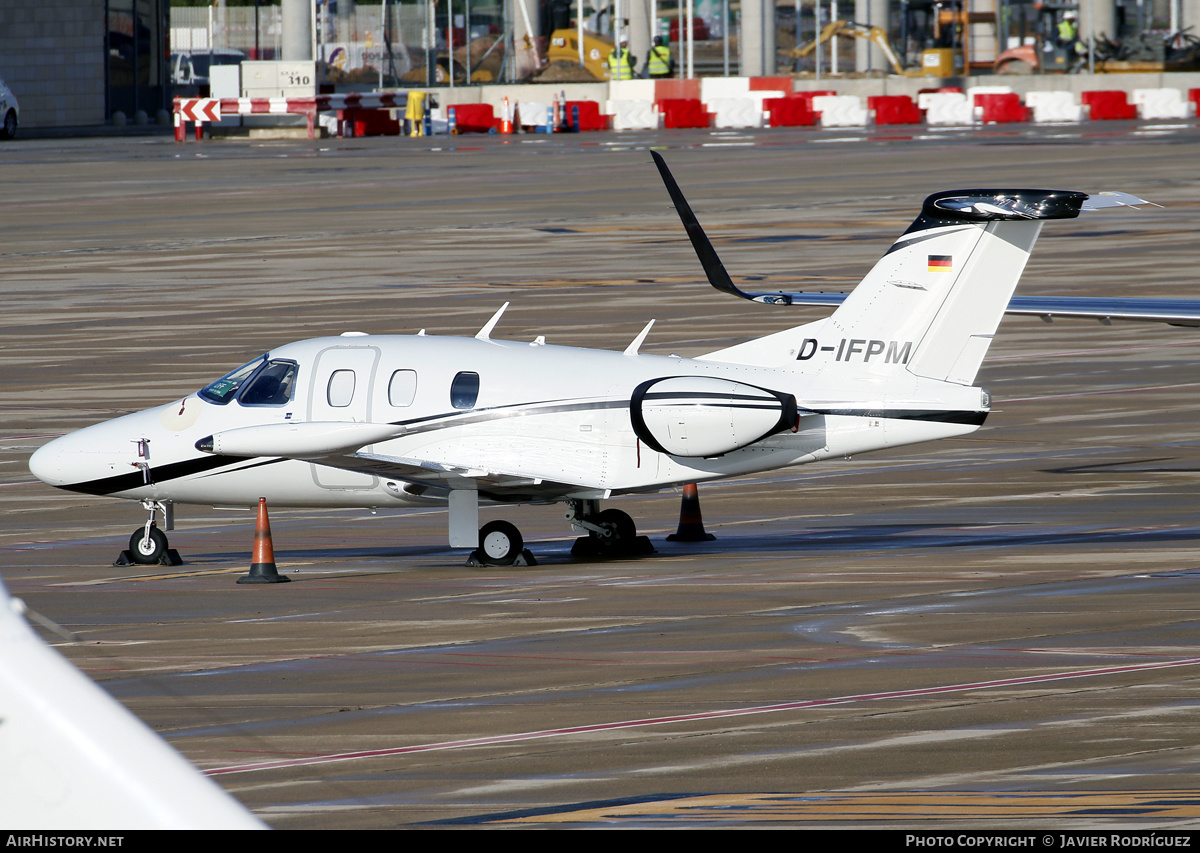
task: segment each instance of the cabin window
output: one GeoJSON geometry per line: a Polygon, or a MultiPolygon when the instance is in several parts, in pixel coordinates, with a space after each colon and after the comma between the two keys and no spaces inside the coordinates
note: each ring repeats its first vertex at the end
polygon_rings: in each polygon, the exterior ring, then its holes
{"type": "Polygon", "coordinates": [[[210,402],[222,405],[226,404],[235,398],[239,389],[258,369],[267,360],[265,355],[242,366],[203,388],[199,393],[201,397],[210,402]]]}
{"type": "Polygon", "coordinates": [[[327,388],[327,402],[330,407],[348,407],[353,399],[355,390],[355,371],[347,369],[333,371],[330,377],[327,388]]]}
{"type": "Polygon", "coordinates": [[[296,374],[298,369],[296,363],[288,361],[271,361],[249,381],[238,396],[239,404],[247,406],[286,405],[294,396],[296,374]]]}
{"type": "Polygon", "coordinates": [[[472,372],[458,372],[452,382],[450,391],[451,403],[453,407],[461,409],[469,409],[475,406],[479,390],[479,374],[472,372]]]}
{"type": "Polygon", "coordinates": [[[389,384],[388,392],[389,402],[392,407],[408,407],[414,402],[417,384],[417,375],[415,370],[396,370],[392,375],[389,384]]]}

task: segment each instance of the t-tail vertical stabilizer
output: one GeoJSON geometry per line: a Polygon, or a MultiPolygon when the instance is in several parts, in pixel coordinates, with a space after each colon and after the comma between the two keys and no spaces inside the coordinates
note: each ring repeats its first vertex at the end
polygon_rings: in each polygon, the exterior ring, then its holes
{"type": "Polygon", "coordinates": [[[917,376],[964,385],[971,385],[1025,266],[1045,220],[1075,218],[1087,197],[1085,193],[1047,190],[978,189],[941,192],[927,197],[919,216],[826,322],[818,348],[825,356],[821,370],[835,375],[884,376],[905,370],[917,376]]]}
{"type": "Polygon", "coordinates": [[[1081,191],[978,189],[940,192],[926,198],[919,216],[829,318],[705,355],[704,359],[780,367],[793,360],[806,372],[835,381],[897,379],[903,374],[971,386],[1035,243],[1044,220],[1075,218],[1089,197],[1081,191]]]}

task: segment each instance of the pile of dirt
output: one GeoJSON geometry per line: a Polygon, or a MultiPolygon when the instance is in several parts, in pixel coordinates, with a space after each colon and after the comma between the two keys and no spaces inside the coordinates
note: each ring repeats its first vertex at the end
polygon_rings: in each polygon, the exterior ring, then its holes
{"type": "Polygon", "coordinates": [[[532,79],[537,82],[548,83],[600,82],[588,70],[575,63],[564,61],[552,62],[532,79]]]}

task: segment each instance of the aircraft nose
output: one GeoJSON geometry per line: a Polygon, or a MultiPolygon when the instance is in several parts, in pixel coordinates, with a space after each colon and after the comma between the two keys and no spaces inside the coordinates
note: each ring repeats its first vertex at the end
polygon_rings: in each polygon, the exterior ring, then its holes
{"type": "Polygon", "coordinates": [[[64,436],[51,441],[34,452],[29,461],[29,468],[32,474],[44,483],[54,486],[59,486],[66,483],[65,471],[64,436]]]}

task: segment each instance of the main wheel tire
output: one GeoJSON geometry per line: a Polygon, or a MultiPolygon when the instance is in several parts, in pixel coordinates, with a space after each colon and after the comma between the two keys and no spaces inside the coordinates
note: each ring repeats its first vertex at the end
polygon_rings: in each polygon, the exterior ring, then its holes
{"type": "Polygon", "coordinates": [[[602,511],[595,517],[595,523],[607,530],[609,535],[605,536],[596,535],[597,544],[601,550],[611,553],[619,552],[630,547],[636,536],[636,525],[628,514],[620,510],[611,508],[602,511]]]}
{"type": "Polygon", "coordinates": [[[493,521],[486,524],[480,529],[478,551],[480,561],[488,565],[512,565],[523,551],[523,539],[516,526],[506,521],[493,521]]]}
{"type": "Polygon", "coordinates": [[[149,543],[145,543],[145,528],[140,528],[134,531],[129,542],[129,551],[134,561],[141,564],[156,564],[168,548],[168,538],[156,527],[151,527],[150,532],[149,543]]]}
{"type": "Polygon", "coordinates": [[[18,124],[18,119],[15,110],[10,109],[6,113],[3,124],[3,129],[2,134],[4,139],[12,140],[16,135],[18,124]]]}

